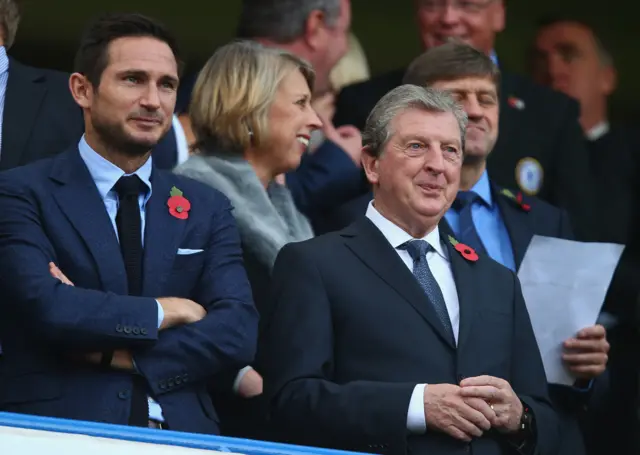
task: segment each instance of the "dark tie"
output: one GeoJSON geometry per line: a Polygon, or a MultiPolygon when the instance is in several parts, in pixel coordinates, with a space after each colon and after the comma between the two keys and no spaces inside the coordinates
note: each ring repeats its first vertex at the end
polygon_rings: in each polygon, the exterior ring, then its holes
{"type": "Polygon", "coordinates": [[[452,343],[455,345],[455,339],[451,323],[445,301],[441,290],[431,271],[426,258],[427,252],[432,251],[433,247],[429,243],[424,240],[413,240],[403,244],[398,248],[407,250],[413,260],[413,273],[419,283],[425,292],[428,298],[432,304],[452,343]]]}
{"type": "Polygon", "coordinates": [[[482,203],[482,200],[478,194],[472,191],[458,191],[454,208],[459,211],[459,232],[458,236],[460,242],[469,246],[479,252],[486,253],[486,250],[479,236],[472,218],[472,207],[475,202],[482,203]]]}
{"type": "MultiPolygon", "coordinates": [[[[143,249],[142,240],[141,216],[139,202],[139,196],[148,190],[145,184],[136,175],[120,177],[114,188],[120,200],[116,217],[116,222],[120,246],[127,277],[129,295],[139,296],[142,292],[143,249]]],[[[148,406],[145,379],[138,375],[134,375],[129,425],[148,427],[148,406]]]]}

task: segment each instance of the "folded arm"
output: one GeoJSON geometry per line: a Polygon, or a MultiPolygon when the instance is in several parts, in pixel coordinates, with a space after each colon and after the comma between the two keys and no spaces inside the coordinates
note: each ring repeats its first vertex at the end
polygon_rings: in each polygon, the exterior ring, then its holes
{"type": "Polygon", "coordinates": [[[16,183],[1,179],[0,184],[0,285],[3,296],[0,302],[3,311],[11,314],[34,334],[49,342],[72,347],[77,350],[90,351],[147,346],[154,343],[158,336],[157,321],[158,313],[156,301],[152,298],[121,296],[111,293],[69,286],[52,276],[49,270],[49,263],[57,260],[54,248],[43,227],[37,201],[32,196],[19,188],[16,183]]]}
{"type": "Polygon", "coordinates": [[[276,427],[286,429],[288,435],[301,435],[299,443],[320,444],[330,441],[344,447],[359,447],[364,449],[371,444],[399,447],[401,454],[406,443],[407,427],[407,413],[415,383],[391,383],[368,381],[354,381],[340,384],[332,381],[334,337],[330,302],[324,289],[320,273],[297,245],[293,244],[283,248],[276,262],[273,274],[274,307],[261,338],[257,364],[265,379],[265,395],[269,402],[270,416],[276,427]]]}
{"type": "Polygon", "coordinates": [[[208,255],[193,299],[205,307],[207,314],[199,321],[162,331],[157,343],[152,348],[133,351],[133,356],[138,370],[147,378],[153,391],[157,395],[173,390],[192,382],[199,382],[230,369],[238,369],[252,362],[256,347],[258,315],[253,303],[250,286],[243,267],[239,233],[229,204],[226,200],[224,206],[213,214],[211,237],[204,253],[208,255]]]}

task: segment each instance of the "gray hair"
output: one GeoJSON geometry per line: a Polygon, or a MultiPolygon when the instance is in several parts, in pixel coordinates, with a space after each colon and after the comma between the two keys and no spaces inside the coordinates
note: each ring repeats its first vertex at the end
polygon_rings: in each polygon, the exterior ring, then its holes
{"type": "Polygon", "coordinates": [[[380,157],[388,141],[393,133],[390,126],[394,118],[405,110],[416,109],[436,113],[452,113],[456,119],[460,130],[461,142],[461,150],[464,150],[465,135],[468,118],[464,110],[448,92],[407,84],[395,88],[380,99],[368,116],[363,134],[363,145],[368,153],[375,157],[380,157]]]}
{"type": "Polygon", "coordinates": [[[4,44],[5,49],[10,49],[14,42],[20,20],[20,15],[17,3],[13,0],[0,0],[0,35],[4,44]]]}
{"type": "Polygon", "coordinates": [[[288,43],[304,35],[306,20],[315,9],[324,13],[327,26],[333,26],[339,17],[341,9],[341,0],[243,0],[242,10],[239,21],[237,32],[239,38],[248,39],[265,38],[281,44],[288,43]]]}

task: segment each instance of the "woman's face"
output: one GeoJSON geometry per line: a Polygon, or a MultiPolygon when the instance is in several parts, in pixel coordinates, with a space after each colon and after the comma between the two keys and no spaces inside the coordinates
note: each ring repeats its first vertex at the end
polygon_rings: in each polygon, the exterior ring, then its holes
{"type": "Polygon", "coordinates": [[[277,173],[284,173],[295,169],[299,166],[302,155],[307,149],[312,131],[321,127],[321,121],[310,104],[311,94],[308,84],[299,70],[293,70],[282,81],[278,89],[274,100],[270,107],[268,123],[270,128],[268,142],[265,146],[268,151],[272,166],[277,173]]]}

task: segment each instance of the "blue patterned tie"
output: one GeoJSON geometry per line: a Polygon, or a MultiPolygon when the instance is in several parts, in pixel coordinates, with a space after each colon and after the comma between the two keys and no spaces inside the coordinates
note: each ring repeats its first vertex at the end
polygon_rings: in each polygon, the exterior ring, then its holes
{"type": "Polygon", "coordinates": [[[451,323],[445,301],[442,292],[429,267],[426,257],[426,253],[433,250],[432,246],[424,240],[411,240],[401,245],[398,249],[406,249],[413,260],[413,273],[419,283],[425,292],[428,298],[431,302],[439,318],[445,329],[445,332],[451,337],[450,340],[455,346],[455,340],[451,323]]]}
{"type": "Polygon", "coordinates": [[[479,236],[472,218],[472,207],[475,202],[482,202],[482,200],[478,194],[473,191],[458,191],[454,207],[459,211],[459,233],[458,237],[460,242],[469,246],[479,252],[486,254],[486,250],[479,236]]]}

